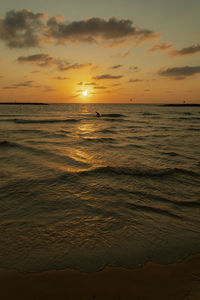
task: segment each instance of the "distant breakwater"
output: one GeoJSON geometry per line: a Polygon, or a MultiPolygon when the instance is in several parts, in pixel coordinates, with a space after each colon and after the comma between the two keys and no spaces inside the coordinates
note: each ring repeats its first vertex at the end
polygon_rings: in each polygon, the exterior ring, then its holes
{"type": "Polygon", "coordinates": [[[200,104],[165,104],[162,106],[177,106],[175,107],[179,106],[190,107],[199,107],[200,105],[200,104]]]}
{"type": "Polygon", "coordinates": [[[33,103],[27,102],[0,102],[0,105],[50,105],[47,103],[43,103],[31,102],[33,103]]]}

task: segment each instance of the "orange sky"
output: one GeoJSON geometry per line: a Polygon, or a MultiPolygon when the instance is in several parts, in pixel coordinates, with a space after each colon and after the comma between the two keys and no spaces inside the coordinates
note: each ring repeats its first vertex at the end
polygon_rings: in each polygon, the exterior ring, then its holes
{"type": "Polygon", "coordinates": [[[60,0],[55,3],[50,0],[45,1],[46,7],[38,1],[22,1],[20,4],[16,1],[9,0],[0,5],[1,10],[0,21],[0,101],[87,102],[116,102],[125,103],[131,101],[137,103],[150,103],[177,102],[200,103],[200,89],[199,85],[200,75],[200,34],[198,25],[200,6],[199,1],[182,1],[180,6],[179,0],[165,2],[151,1],[132,1],[128,0],[102,1],[101,5],[95,0],[88,0],[84,1],[76,0],[69,4],[60,0]],[[87,95],[83,95],[83,91],[87,91],[87,95]]]}

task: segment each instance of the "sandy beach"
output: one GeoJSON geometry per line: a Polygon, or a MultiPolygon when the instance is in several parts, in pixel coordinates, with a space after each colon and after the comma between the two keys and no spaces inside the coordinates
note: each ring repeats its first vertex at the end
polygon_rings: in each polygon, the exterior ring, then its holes
{"type": "Polygon", "coordinates": [[[0,281],[1,299],[8,300],[23,300],[27,299],[32,300],[55,300],[53,299],[61,300],[68,299],[72,300],[89,299],[109,300],[114,299],[128,300],[132,299],[151,300],[200,300],[200,256],[193,256],[180,263],[167,265],[162,265],[150,262],[141,267],[132,270],[128,270],[123,268],[115,268],[107,267],[103,270],[95,273],[84,273],[69,269],[56,271],[51,271],[39,273],[35,273],[23,274],[16,271],[10,271],[0,276],[0,281]]]}

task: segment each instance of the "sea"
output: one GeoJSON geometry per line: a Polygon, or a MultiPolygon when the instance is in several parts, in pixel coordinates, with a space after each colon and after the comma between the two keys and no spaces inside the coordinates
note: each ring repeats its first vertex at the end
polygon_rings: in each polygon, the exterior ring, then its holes
{"type": "Polygon", "coordinates": [[[70,268],[86,272],[94,272],[102,269],[106,266],[130,268],[141,266],[150,261],[166,264],[180,261],[191,255],[200,254],[200,107],[175,107],[159,105],[131,104],[66,104],[32,105],[0,105],[0,272],[16,269],[22,272],[37,272],[70,268]],[[96,112],[100,113],[102,117],[96,117],[96,112]]]}

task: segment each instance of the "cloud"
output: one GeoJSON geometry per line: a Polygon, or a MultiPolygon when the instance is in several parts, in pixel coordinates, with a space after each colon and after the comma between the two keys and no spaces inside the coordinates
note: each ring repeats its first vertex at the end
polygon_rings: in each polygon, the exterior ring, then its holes
{"type": "Polygon", "coordinates": [[[47,17],[45,13],[37,13],[35,14],[28,9],[24,9],[19,11],[14,11],[14,10],[7,12],[5,18],[0,20],[0,39],[5,41],[6,45],[11,48],[22,48],[37,47],[44,42],[48,38],[43,35],[45,34],[40,34],[40,32],[43,32],[45,28],[45,24],[44,22],[47,17]]]}
{"type": "Polygon", "coordinates": [[[147,52],[153,52],[164,51],[170,48],[171,47],[173,46],[171,45],[173,44],[164,42],[156,45],[153,45],[149,50],[148,48],[147,52]]]}
{"type": "Polygon", "coordinates": [[[129,50],[125,52],[116,53],[118,54],[111,55],[112,58],[121,58],[126,57],[132,52],[129,50]]]}
{"type": "Polygon", "coordinates": [[[66,22],[62,16],[56,16],[50,17],[46,14],[42,12],[36,14],[27,9],[23,9],[18,11],[13,10],[8,12],[3,19],[0,19],[0,39],[4,41],[8,47],[15,48],[23,48],[38,47],[49,42],[57,44],[74,43],[78,43],[82,42],[87,43],[107,43],[107,45],[112,47],[124,44],[136,44],[147,41],[157,39],[159,35],[151,30],[147,29],[142,29],[136,26],[133,26],[133,22],[128,19],[118,19],[114,17],[107,20],[93,17],[88,19],[78,21],[66,22]]]}
{"type": "Polygon", "coordinates": [[[103,19],[99,18],[91,18],[84,20],[78,21],[74,21],[70,23],[60,22],[54,17],[53,17],[48,20],[47,24],[48,28],[46,34],[48,37],[53,38],[59,43],[74,42],[79,42],[96,43],[106,41],[110,43],[110,45],[117,45],[131,40],[133,42],[139,43],[145,41],[152,40],[158,38],[158,34],[150,30],[146,29],[141,29],[138,27],[134,27],[132,21],[128,19],[118,19],[113,17],[108,20],[103,19]]]}
{"type": "Polygon", "coordinates": [[[66,77],[56,76],[58,77],[56,77],[53,79],[60,80],[66,80],[70,78],[66,77]]]}
{"type": "Polygon", "coordinates": [[[17,58],[17,61],[20,63],[30,63],[34,65],[36,65],[42,67],[48,67],[52,65],[55,59],[48,54],[34,54],[36,55],[25,56],[21,56],[17,58]]]}
{"type": "Polygon", "coordinates": [[[119,64],[117,65],[112,66],[109,68],[113,69],[117,69],[123,67],[123,65],[119,64]]]}
{"type": "Polygon", "coordinates": [[[88,82],[90,83],[85,83],[85,85],[96,85],[96,83],[94,82],[88,82]]]}
{"type": "Polygon", "coordinates": [[[168,52],[168,55],[171,56],[181,56],[192,55],[197,53],[200,52],[200,44],[194,44],[188,47],[183,48],[179,50],[176,50],[174,49],[168,52]]]}
{"type": "Polygon", "coordinates": [[[122,84],[118,83],[116,83],[112,85],[113,87],[120,86],[122,84]]]}
{"type": "Polygon", "coordinates": [[[123,77],[122,75],[115,75],[117,76],[108,74],[104,74],[102,75],[101,75],[93,77],[93,79],[97,80],[110,79],[119,79],[123,77]]]}
{"type": "Polygon", "coordinates": [[[36,87],[32,85],[33,81],[25,81],[23,82],[22,82],[10,85],[11,86],[4,86],[3,89],[16,89],[21,87],[25,88],[23,87],[36,87]]]}
{"type": "Polygon", "coordinates": [[[71,69],[82,69],[86,67],[93,65],[91,64],[81,64],[77,63],[71,64],[66,60],[62,59],[58,57],[54,57],[49,54],[45,54],[41,53],[42,54],[37,54],[29,56],[22,56],[18,57],[17,61],[20,63],[30,63],[33,65],[35,65],[41,67],[54,67],[54,66],[60,71],[65,71],[71,69]]]}
{"type": "Polygon", "coordinates": [[[200,66],[186,66],[182,67],[175,67],[171,68],[163,69],[159,71],[158,72],[159,75],[162,76],[176,79],[177,80],[181,80],[198,73],[200,73],[200,66]]]}
{"type": "Polygon", "coordinates": [[[143,79],[130,79],[129,82],[134,83],[136,83],[144,81],[143,79]]]}
{"type": "Polygon", "coordinates": [[[45,86],[44,90],[42,91],[45,92],[52,92],[56,91],[56,89],[51,87],[52,86],[45,86]]]}
{"type": "Polygon", "coordinates": [[[107,89],[107,87],[103,86],[98,86],[94,87],[94,89],[107,89]]]}

